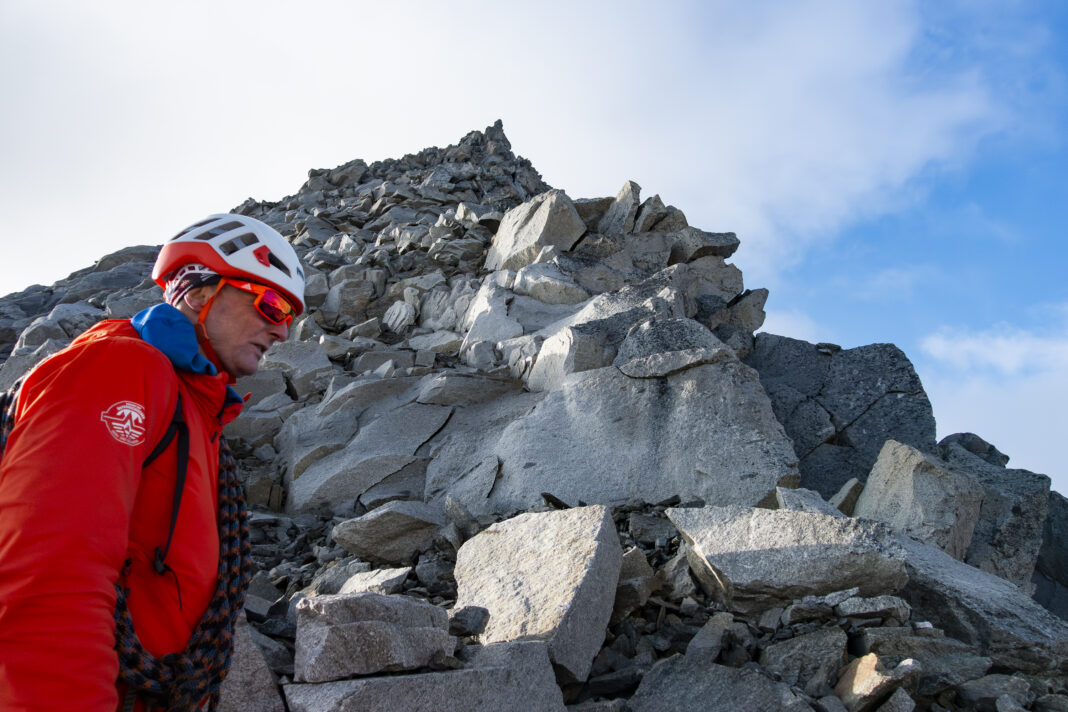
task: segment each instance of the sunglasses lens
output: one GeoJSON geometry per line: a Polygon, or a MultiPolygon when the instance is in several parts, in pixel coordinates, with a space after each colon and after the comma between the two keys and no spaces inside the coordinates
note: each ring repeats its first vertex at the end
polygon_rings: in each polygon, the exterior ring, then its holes
{"type": "Polygon", "coordinates": [[[293,314],[293,309],[289,302],[277,292],[268,288],[262,293],[261,297],[257,301],[257,306],[261,314],[270,321],[277,324],[282,323],[292,318],[293,314]]]}

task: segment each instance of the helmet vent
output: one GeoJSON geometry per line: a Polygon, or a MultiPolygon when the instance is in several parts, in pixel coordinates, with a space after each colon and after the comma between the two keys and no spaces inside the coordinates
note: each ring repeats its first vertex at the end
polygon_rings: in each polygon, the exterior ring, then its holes
{"type": "Polygon", "coordinates": [[[172,237],[170,241],[174,241],[178,239],[192,231],[204,226],[214,221],[216,218],[208,218],[192,225],[183,230],[173,237],[172,237]]]}
{"type": "Polygon", "coordinates": [[[271,265],[275,267],[285,274],[288,278],[292,276],[291,270],[278,258],[272,253],[268,254],[268,259],[271,265]]]}
{"type": "Polygon", "coordinates": [[[259,240],[254,233],[245,233],[229,240],[219,245],[220,251],[229,256],[245,247],[257,244],[259,240]]]}
{"type": "Polygon", "coordinates": [[[241,223],[235,222],[229,222],[227,223],[210,229],[201,234],[193,236],[195,239],[207,241],[213,239],[230,231],[244,227],[241,223]]]}

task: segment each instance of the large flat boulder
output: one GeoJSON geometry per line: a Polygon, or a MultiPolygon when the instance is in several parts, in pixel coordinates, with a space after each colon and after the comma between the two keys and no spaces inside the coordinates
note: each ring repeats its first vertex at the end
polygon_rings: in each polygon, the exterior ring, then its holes
{"type": "Polygon", "coordinates": [[[480,639],[485,643],[535,639],[548,641],[550,657],[565,677],[578,681],[584,680],[604,639],[604,631],[611,615],[623,555],[612,518],[606,506],[593,506],[552,512],[524,514],[493,525],[469,540],[459,549],[454,571],[458,589],[456,609],[475,605],[489,610],[490,618],[480,639]]]}
{"type": "Polygon", "coordinates": [[[377,712],[498,712],[502,710],[523,710],[527,712],[564,712],[565,708],[550,665],[545,642],[531,641],[487,646],[477,656],[469,668],[453,671],[366,678],[318,684],[289,684],[283,689],[291,712],[305,712],[373,710],[377,712]]]}
{"type": "Polygon", "coordinates": [[[1037,674],[1049,672],[1063,674],[1068,671],[1068,623],[1048,612],[1009,581],[953,559],[944,552],[903,535],[898,535],[900,553],[907,568],[909,580],[901,595],[911,604],[914,619],[930,621],[953,637],[972,645],[978,654],[988,656],[997,664],[1011,669],[1037,674]]]}
{"type": "Polygon", "coordinates": [[[894,539],[889,529],[878,523],[802,511],[760,509],[734,505],[723,507],[683,508],[667,509],[667,515],[679,530],[687,545],[687,555],[691,568],[706,590],[733,610],[757,612],[801,598],[859,587],[862,596],[871,596],[898,591],[907,581],[904,563],[895,555],[894,539]]]}
{"type": "Polygon", "coordinates": [[[892,344],[876,344],[845,350],[829,345],[818,345],[771,334],[757,334],[752,351],[745,362],[757,370],[777,416],[791,439],[800,461],[801,486],[818,491],[824,498],[831,498],[850,477],[864,482],[886,439],[893,439],[928,453],[935,450],[935,425],[932,408],[920,381],[907,357],[892,344]]]}
{"type": "Polygon", "coordinates": [[[527,508],[539,502],[541,493],[549,491],[567,502],[604,502],[632,498],[653,502],[676,496],[719,504],[756,504],[785,478],[796,477],[794,453],[761,388],[756,373],[735,358],[712,364],[703,364],[660,378],[630,378],[612,366],[569,375],[528,413],[505,426],[492,452],[500,462],[499,476],[488,497],[499,511],[527,508]]]}

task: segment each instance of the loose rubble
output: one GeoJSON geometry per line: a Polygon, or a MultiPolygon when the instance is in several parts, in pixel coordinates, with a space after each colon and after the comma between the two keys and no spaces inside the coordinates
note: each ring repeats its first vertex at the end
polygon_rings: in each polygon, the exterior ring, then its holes
{"type": "MultiPolygon", "coordinates": [[[[760,333],[768,290],[747,288],[730,258],[741,245],[736,235],[690,227],[683,212],[626,180],[617,196],[577,199],[546,184],[526,159],[515,156],[499,122],[452,145],[369,165],[361,160],[310,173],[299,191],[276,202],[248,200],[234,210],[274,225],[294,246],[307,266],[309,310],[238,389],[251,394],[246,410],[226,431],[246,478],[255,569],[221,708],[251,710],[707,710],[1068,710],[1068,504],[1044,475],[1006,468],[1008,457],[974,433],[954,434],[937,443],[931,406],[908,357],[889,343],[846,349],[760,333]]],[[[0,387],[6,387],[100,318],[126,318],[162,297],[148,277],[158,248],[138,245],[118,252],[50,287],[37,285],[0,299],[0,387]]]]}

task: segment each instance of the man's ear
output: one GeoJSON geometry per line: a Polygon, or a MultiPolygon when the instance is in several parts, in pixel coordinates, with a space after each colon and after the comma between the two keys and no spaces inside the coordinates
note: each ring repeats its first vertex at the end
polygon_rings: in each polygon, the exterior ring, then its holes
{"type": "Polygon", "coordinates": [[[182,298],[183,305],[195,314],[199,313],[213,296],[218,285],[205,285],[189,290],[182,298]]]}

